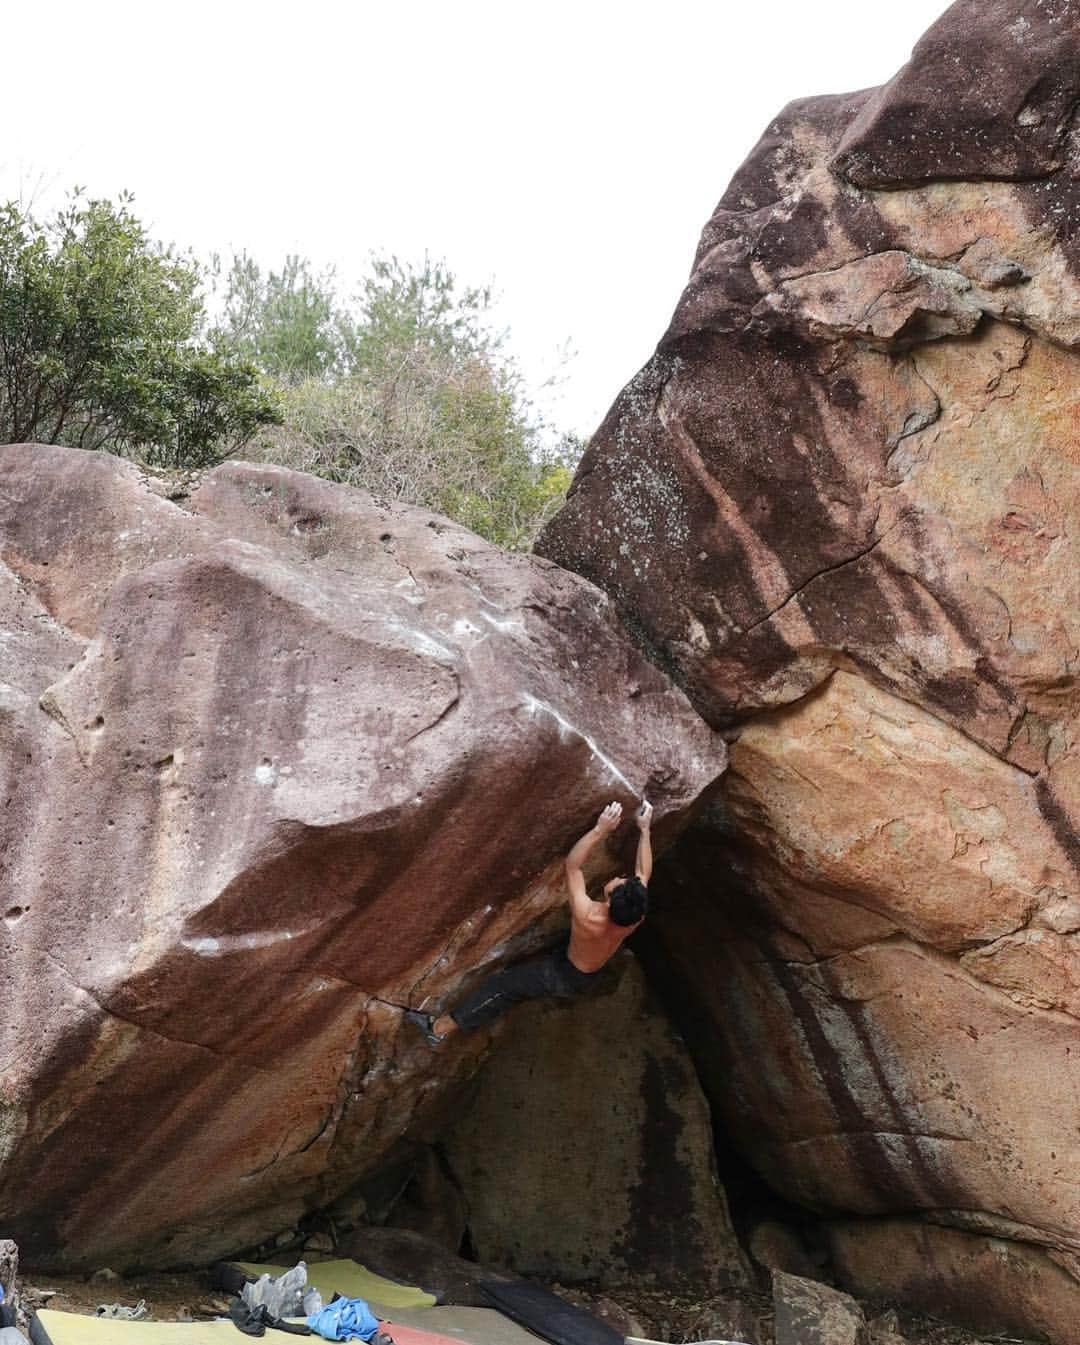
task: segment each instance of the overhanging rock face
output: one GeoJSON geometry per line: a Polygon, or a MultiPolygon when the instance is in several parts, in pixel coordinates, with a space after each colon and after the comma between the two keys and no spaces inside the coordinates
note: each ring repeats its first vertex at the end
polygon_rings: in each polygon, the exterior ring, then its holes
{"type": "MultiPolygon", "coordinates": [[[[129,463],[72,450],[23,445],[0,449],[0,713],[2,941],[8,1008],[0,1025],[0,1219],[38,1265],[196,1263],[259,1240],[339,1193],[439,1110],[450,1086],[475,1069],[484,1044],[474,1039],[433,1054],[401,1025],[401,1007],[449,1004],[488,966],[552,934],[564,901],[560,858],[607,800],[646,791],[659,802],[661,843],[725,766],[724,745],[622,635],[601,592],[542,560],[504,554],[447,521],[288,471],[230,463],[210,474],[183,509],[154,493],[129,463]]],[[[616,873],[621,856],[610,852],[597,866],[616,873]]]]}
{"type": "Polygon", "coordinates": [[[813,1207],[862,1214],[914,1214],[1042,1248],[1075,1276],[1080,1245],[1080,1201],[1066,1176],[1080,1161],[1075,1115],[1080,1007],[1080,690],[1080,145],[1074,113],[1080,64],[1080,4],[961,2],[933,27],[906,68],[884,89],[790,104],[767,131],[706,225],[691,278],[655,357],[623,392],[587,451],[567,504],[543,537],[541,551],[606,587],[644,652],[675,676],[710,723],[736,731],[725,811],[696,832],[669,881],[686,899],[657,921],[668,962],[685,974],[690,1000],[714,1030],[699,1034],[711,1094],[765,1177],[813,1207]]]}

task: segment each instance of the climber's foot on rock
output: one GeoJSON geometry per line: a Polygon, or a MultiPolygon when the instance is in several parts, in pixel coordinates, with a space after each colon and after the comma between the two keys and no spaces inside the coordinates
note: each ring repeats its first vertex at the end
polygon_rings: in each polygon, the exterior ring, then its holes
{"type": "Polygon", "coordinates": [[[403,1016],[405,1020],[417,1028],[423,1036],[428,1046],[432,1048],[438,1048],[445,1039],[443,1035],[435,1031],[435,1021],[430,1014],[416,1010],[406,1010],[403,1016]]]}

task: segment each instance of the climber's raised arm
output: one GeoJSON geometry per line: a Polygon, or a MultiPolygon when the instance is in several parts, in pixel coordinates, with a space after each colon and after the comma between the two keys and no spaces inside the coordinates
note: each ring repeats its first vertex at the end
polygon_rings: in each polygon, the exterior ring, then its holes
{"type": "Polygon", "coordinates": [[[602,839],[616,830],[621,819],[622,807],[618,802],[611,802],[604,808],[593,827],[578,840],[567,855],[565,862],[565,869],[570,898],[571,911],[583,916],[589,909],[590,903],[587,892],[583,868],[591,852],[602,839]]]}
{"type": "Polygon", "coordinates": [[[588,896],[584,868],[595,847],[618,828],[622,815],[622,805],[613,801],[604,808],[593,827],[576,841],[564,860],[571,910],[569,937],[559,947],[522,963],[503,968],[486,978],[466,999],[437,1017],[425,1010],[408,1008],[402,1017],[420,1031],[428,1045],[436,1048],[458,1031],[471,1032],[499,1018],[517,1003],[541,998],[570,998],[583,993],[645,917],[649,903],[646,882],[652,866],[649,832],[652,808],[644,801],[637,814],[639,837],[636,878],[611,877],[594,901],[588,896]]]}
{"type": "Polygon", "coordinates": [[[647,886],[651,877],[653,865],[651,843],[651,823],[654,807],[644,799],[634,816],[639,832],[635,869],[637,875],[647,886]]]}

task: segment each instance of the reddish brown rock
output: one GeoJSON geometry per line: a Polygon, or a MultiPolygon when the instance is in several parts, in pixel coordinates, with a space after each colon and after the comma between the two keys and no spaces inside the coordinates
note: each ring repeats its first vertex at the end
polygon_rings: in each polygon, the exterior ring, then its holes
{"type": "Polygon", "coordinates": [[[770,1272],[781,1271],[790,1275],[813,1279],[820,1273],[821,1265],[808,1251],[798,1231],[773,1219],[765,1219],[754,1225],[746,1238],[747,1253],[759,1267],[770,1272]]]}
{"type": "Polygon", "coordinates": [[[834,165],[849,181],[863,188],[894,187],[950,178],[1042,178],[1068,163],[1068,138],[1080,92],[1080,8],[1071,0],[959,0],[919,41],[909,63],[886,86],[873,92],[838,144],[834,165]]]}
{"type": "Polygon", "coordinates": [[[997,1337],[1014,1338],[1020,1334],[1067,1345],[1077,1338],[1075,1280],[1043,1250],[1011,1238],[978,1236],[952,1229],[910,1221],[891,1220],[879,1223],[845,1222],[830,1226],[831,1248],[839,1279],[851,1291],[881,1299],[900,1299],[927,1312],[997,1337]]]}
{"type": "Polygon", "coordinates": [[[905,69],[885,89],[795,102],[782,111],[731,183],[703,233],[692,275],[656,355],[623,392],[588,449],[566,505],[544,535],[541,550],[607,589],[641,647],[734,742],[727,795],[669,865],[657,947],[642,953],[679,1003],[712,1101],[767,1182],[811,1208],[875,1216],[916,1214],[1049,1248],[1070,1266],[1080,1249],[1080,1209],[1065,1176],[1080,1160],[1074,1116],[1080,893],[1080,259],[1075,114],[1080,7],[1068,0],[979,4],[962,0],[928,34],[905,69]]]}
{"type": "Polygon", "coordinates": [[[5,807],[0,820],[5,912],[2,952],[11,990],[0,1036],[0,1215],[32,1263],[64,1265],[197,1262],[257,1241],[346,1189],[406,1134],[435,1123],[453,1082],[473,1071],[483,1043],[461,1043],[435,1057],[401,1024],[401,1006],[447,1004],[490,962],[525,951],[558,926],[563,852],[607,799],[648,791],[660,804],[660,843],[724,765],[723,746],[621,635],[600,592],[541,560],[503,554],[445,520],[286,471],[230,463],[210,475],[183,509],[151,492],[130,464],[77,451],[17,445],[0,450],[0,546],[4,641],[0,642],[5,807]]]}
{"type": "Polygon", "coordinates": [[[869,1337],[863,1314],[857,1303],[846,1294],[821,1283],[780,1272],[773,1275],[773,1296],[776,1315],[775,1320],[776,1345],[869,1345],[869,1337]]]}

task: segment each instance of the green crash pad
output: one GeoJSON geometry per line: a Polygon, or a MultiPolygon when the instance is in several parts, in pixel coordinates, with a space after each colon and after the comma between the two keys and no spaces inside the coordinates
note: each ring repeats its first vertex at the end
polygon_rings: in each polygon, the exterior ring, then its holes
{"type": "MultiPolygon", "coordinates": [[[[127,1321],[40,1308],[31,1323],[31,1338],[35,1345],[227,1345],[245,1339],[230,1319],[187,1323],[169,1322],[127,1321]]],[[[277,1332],[282,1342],[291,1338],[277,1332]]]]}
{"type": "MultiPolygon", "coordinates": [[[[415,1286],[404,1285],[374,1273],[355,1261],[346,1259],[310,1263],[307,1267],[307,1284],[319,1290],[325,1303],[329,1302],[335,1293],[352,1298],[362,1298],[371,1305],[377,1316],[386,1316],[376,1309],[417,1308],[432,1308],[437,1302],[435,1296],[415,1286]]],[[[257,1278],[266,1272],[276,1278],[292,1267],[286,1266],[238,1262],[229,1262],[248,1275],[257,1278]]]]}
{"type": "MultiPolygon", "coordinates": [[[[31,1335],[35,1345],[225,1345],[243,1338],[230,1320],[189,1323],[132,1322],[45,1309],[41,1309],[32,1324],[31,1335]]],[[[390,1316],[390,1334],[395,1323],[422,1330],[424,1335],[462,1342],[466,1345],[537,1345],[537,1337],[494,1309],[448,1306],[400,1308],[390,1316]]],[[[289,1339],[285,1334],[268,1332],[265,1340],[284,1343],[289,1339]]]]}

